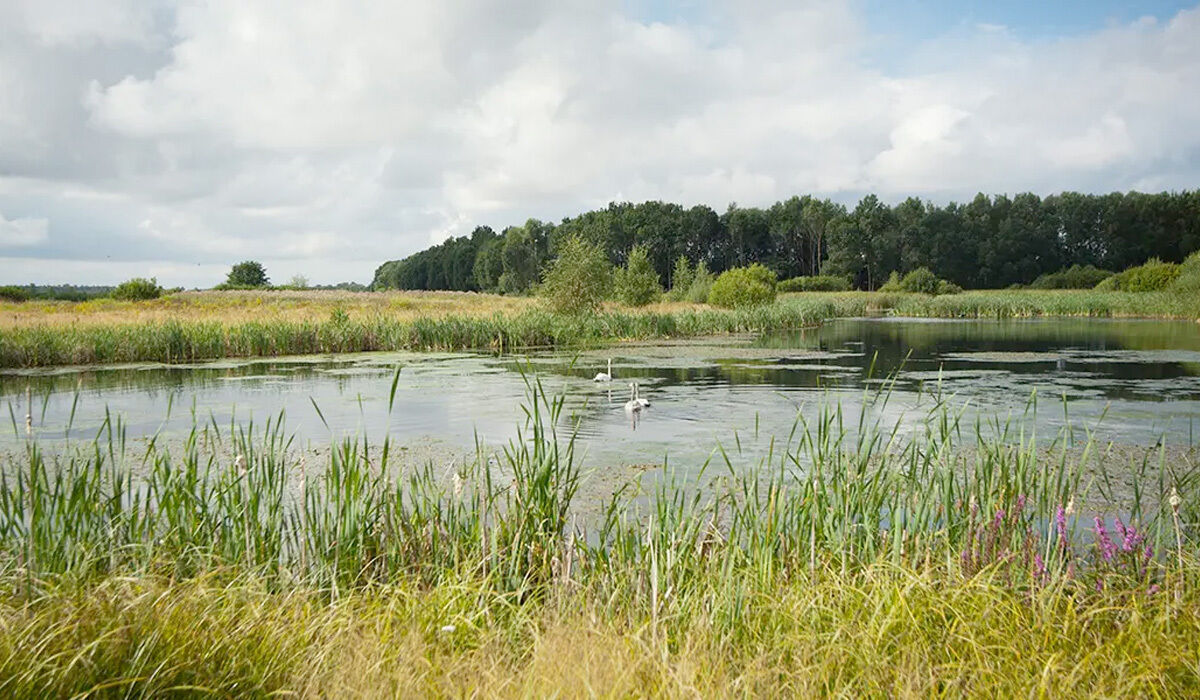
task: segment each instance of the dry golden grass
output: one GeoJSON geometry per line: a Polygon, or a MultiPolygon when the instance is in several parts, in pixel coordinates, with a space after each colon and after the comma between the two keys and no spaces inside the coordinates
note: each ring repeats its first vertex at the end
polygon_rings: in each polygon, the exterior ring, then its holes
{"type": "Polygon", "coordinates": [[[1189,696],[1199,688],[1196,597],[1114,596],[1082,601],[1055,589],[1021,594],[982,576],[970,579],[879,565],[849,576],[830,571],[814,579],[761,588],[743,602],[745,617],[731,629],[705,611],[654,623],[635,602],[615,614],[582,595],[530,606],[500,620],[485,614],[466,624],[459,615],[475,605],[496,606],[490,594],[463,580],[424,590],[398,586],[334,596],[314,590],[274,591],[254,580],[113,578],[86,586],[51,589],[29,603],[0,597],[0,688],[7,697],[93,695],[102,689],[139,696],[202,689],[217,695],[384,698],[399,697],[785,697],[844,696],[1101,697],[1189,696]],[[441,631],[445,613],[458,624],[452,632],[441,631]]]}
{"type": "Polygon", "coordinates": [[[104,298],[83,302],[33,301],[20,303],[0,302],[0,330],[43,326],[106,326],[183,321],[218,321],[233,324],[251,321],[326,321],[335,309],[342,309],[353,319],[382,316],[402,321],[423,317],[458,316],[471,317],[516,312],[538,304],[534,298],[460,292],[351,292],[318,290],[304,291],[255,291],[240,290],[183,292],[148,301],[120,301],[104,298]]]}

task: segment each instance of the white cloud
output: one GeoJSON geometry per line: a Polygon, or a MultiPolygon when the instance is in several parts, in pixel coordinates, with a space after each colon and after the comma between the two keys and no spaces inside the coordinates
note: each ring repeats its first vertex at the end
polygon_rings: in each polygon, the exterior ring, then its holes
{"type": "Polygon", "coordinates": [[[71,0],[9,0],[5,7],[0,9],[0,20],[21,27],[40,42],[49,45],[80,45],[97,42],[108,43],[145,43],[151,41],[154,27],[154,16],[158,3],[152,0],[89,0],[82,2],[71,0]]]}
{"type": "Polygon", "coordinates": [[[0,11],[11,27],[0,45],[0,209],[39,212],[56,231],[24,245],[23,254],[74,261],[97,281],[120,281],[115,261],[161,260],[163,274],[197,279],[244,257],[257,257],[324,283],[341,274],[366,281],[376,264],[486,223],[498,228],[533,217],[553,220],[618,198],[754,205],[808,191],[849,201],[870,190],[892,200],[913,192],[942,200],[987,191],[1195,187],[1200,175],[1200,11],[1185,11],[1165,22],[1146,20],[1057,41],[1026,42],[1004,27],[961,25],[945,36],[916,43],[903,61],[874,58],[857,2],[713,2],[683,21],[640,22],[619,3],[475,0],[403,2],[295,0],[283,11],[271,0],[220,0],[155,4],[120,0],[73,5],[23,0],[0,11]]]}
{"type": "Polygon", "coordinates": [[[0,248],[23,247],[32,246],[47,240],[49,231],[49,221],[44,218],[16,218],[9,220],[0,211],[0,248]]]}

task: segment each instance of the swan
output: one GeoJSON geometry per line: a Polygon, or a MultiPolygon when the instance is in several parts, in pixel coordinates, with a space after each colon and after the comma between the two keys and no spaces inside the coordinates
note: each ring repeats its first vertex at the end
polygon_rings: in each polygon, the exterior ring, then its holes
{"type": "Polygon", "coordinates": [[[650,406],[650,402],[639,397],[638,386],[636,383],[630,383],[631,394],[631,398],[624,406],[627,412],[638,412],[650,406]]]}
{"type": "Polygon", "coordinates": [[[642,408],[648,407],[651,405],[649,400],[640,397],[639,385],[635,382],[633,385],[634,389],[634,400],[639,403],[642,408]]]}
{"type": "Polygon", "coordinates": [[[627,402],[624,405],[625,410],[631,413],[640,412],[644,407],[637,397],[637,388],[635,383],[630,383],[629,385],[631,392],[631,399],[627,402]]]}
{"type": "Polygon", "coordinates": [[[612,381],[611,357],[610,359],[609,357],[607,365],[607,372],[597,373],[592,381],[599,382],[608,382],[612,381]]]}

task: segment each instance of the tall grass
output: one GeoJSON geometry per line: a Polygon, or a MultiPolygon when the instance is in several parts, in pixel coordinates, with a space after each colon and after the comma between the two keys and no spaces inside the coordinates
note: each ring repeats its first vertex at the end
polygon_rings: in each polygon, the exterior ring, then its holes
{"type": "Polygon", "coordinates": [[[454,315],[399,320],[383,315],[355,319],[343,313],[322,321],[257,321],[228,324],[217,321],[169,321],[140,325],[66,326],[35,325],[10,329],[0,335],[0,367],[19,367],[128,362],[187,362],[214,358],[357,352],[383,350],[452,350],[475,349],[506,351],[517,348],[570,346],[613,340],[685,337],[699,335],[787,329],[815,324],[839,307],[827,300],[804,300],[791,303],[740,310],[697,309],[655,312],[611,311],[592,315],[564,316],[538,309],[482,317],[454,315]]]}
{"type": "Polygon", "coordinates": [[[562,315],[506,298],[461,294],[445,299],[432,295],[416,310],[396,310],[411,300],[401,297],[355,308],[353,313],[325,301],[324,317],[303,312],[304,296],[282,296],[264,304],[262,299],[236,297],[227,317],[221,317],[219,304],[207,298],[204,314],[192,315],[186,306],[166,306],[143,319],[130,309],[105,316],[103,322],[86,321],[87,314],[65,316],[52,322],[11,321],[0,333],[0,368],[135,362],[177,363],[220,358],[399,350],[487,350],[504,352],[521,348],[585,346],[614,341],[680,338],[718,334],[788,330],[818,324],[829,318],[878,314],[925,317],[1004,318],[1043,316],[1200,318],[1200,298],[1189,294],[1021,290],[976,292],[935,297],[903,293],[806,293],[785,295],[774,304],[735,310],[721,310],[695,304],[668,304],[640,312],[613,305],[598,314],[562,315]],[[498,298],[511,306],[488,313],[498,298]]]}
{"type": "Polygon", "coordinates": [[[180,687],[232,694],[292,691],[307,694],[542,694],[572,682],[592,693],[671,695],[738,693],[1028,694],[1083,689],[1102,694],[1191,694],[1200,689],[1196,668],[1200,623],[1196,476],[1167,464],[1137,466],[1132,501],[1117,520],[1082,510],[1109,476],[1086,473],[1087,452],[1041,441],[1018,420],[968,423],[944,405],[930,412],[914,434],[878,419],[867,406],[855,417],[832,405],[798,421],[761,462],[744,466],[721,448],[707,464],[686,472],[665,469],[649,490],[619,490],[597,514],[575,502],[582,478],[571,415],[532,378],[523,428],[494,456],[481,444],[475,459],[445,475],[431,466],[401,474],[389,464],[390,442],[375,449],[360,437],[338,441],[321,471],[300,470],[280,420],[244,427],[203,424],[174,452],[155,441],[133,451],[118,419],[109,420],[93,442],[46,456],[33,438],[0,489],[0,691],[25,696],[87,692],[150,694],[180,687]]]}

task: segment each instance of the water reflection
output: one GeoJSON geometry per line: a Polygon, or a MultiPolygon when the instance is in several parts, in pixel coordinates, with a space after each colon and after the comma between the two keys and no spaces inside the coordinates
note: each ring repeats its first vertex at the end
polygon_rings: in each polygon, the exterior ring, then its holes
{"type": "Polygon", "coordinates": [[[747,338],[621,346],[587,353],[540,353],[525,357],[460,354],[391,353],[222,362],[166,367],[153,365],[1,373],[0,392],[14,425],[0,439],[10,446],[22,440],[27,387],[32,397],[34,423],[40,439],[90,438],[104,420],[106,407],[124,416],[130,438],[154,433],[183,434],[194,420],[264,420],[281,412],[301,440],[326,441],[330,435],[363,431],[378,440],[385,432],[402,441],[431,435],[469,448],[475,437],[501,445],[523,418],[519,405],[526,390],[526,374],[537,374],[551,392],[565,389],[591,465],[654,463],[669,453],[674,463],[702,462],[718,444],[750,459],[770,449],[770,438],[788,436],[797,415],[811,417],[822,402],[841,401],[849,421],[860,415],[918,431],[928,411],[944,401],[968,407],[964,417],[1021,415],[1030,410],[1045,435],[1068,424],[1093,427],[1102,415],[1100,437],[1149,445],[1165,434],[1171,442],[1190,444],[1194,419],[1200,416],[1200,327],[1190,322],[1055,320],[988,322],[853,319],[832,322],[819,329],[747,338]],[[630,415],[625,409],[630,381],[654,407],[630,415]],[[403,366],[393,411],[388,412],[388,395],[394,366],[403,366]],[[613,382],[591,381],[611,357],[613,382]],[[877,392],[890,392],[887,402],[869,400],[877,392]]]}

